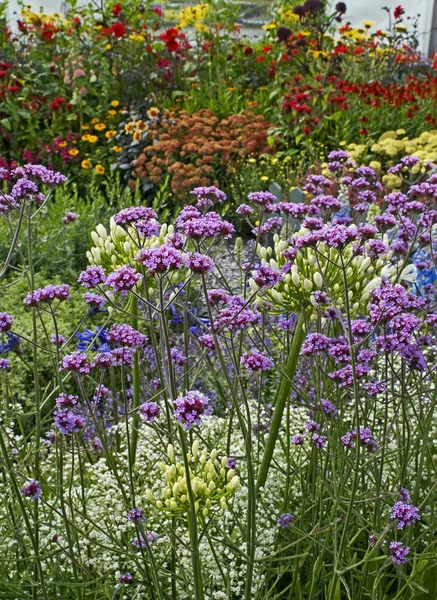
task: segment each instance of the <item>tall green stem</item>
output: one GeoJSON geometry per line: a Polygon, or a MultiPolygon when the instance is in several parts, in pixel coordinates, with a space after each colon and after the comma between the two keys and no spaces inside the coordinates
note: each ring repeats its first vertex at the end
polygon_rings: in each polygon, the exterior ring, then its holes
{"type": "Polygon", "coordinates": [[[278,437],[284,411],[286,404],[289,399],[292,381],[295,373],[301,349],[305,336],[305,328],[306,312],[302,311],[296,326],[291,346],[275,400],[275,405],[271,425],[257,479],[257,493],[265,484],[269,469],[271,465],[273,454],[278,437]]]}
{"type": "MultiPolygon", "coordinates": [[[[138,433],[140,422],[138,411],[140,404],[140,389],[139,356],[139,351],[137,350],[134,357],[133,380],[133,408],[132,429],[130,459],[130,467],[132,468],[135,463],[138,440],[138,433]]],[[[131,298],[132,303],[131,307],[132,321],[132,326],[134,329],[138,329],[138,306],[137,299],[132,293],[131,298]]]]}

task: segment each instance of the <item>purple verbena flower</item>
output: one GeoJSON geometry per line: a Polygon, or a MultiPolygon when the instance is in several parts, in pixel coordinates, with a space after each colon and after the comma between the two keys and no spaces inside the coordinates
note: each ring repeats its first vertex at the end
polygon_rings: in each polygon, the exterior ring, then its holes
{"type": "Polygon", "coordinates": [[[34,307],[40,303],[45,302],[50,304],[53,300],[64,301],[70,298],[70,286],[66,284],[55,286],[50,284],[42,288],[38,289],[28,293],[28,294],[23,301],[28,307],[34,307]]]}
{"type": "Polygon", "coordinates": [[[244,353],[241,358],[241,363],[248,371],[252,373],[258,371],[264,371],[273,368],[274,364],[273,360],[255,348],[254,350],[244,353]]]}
{"type": "Polygon", "coordinates": [[[77,281],[82,285],[87,288],[93,288],[100,284],[103,284],[106,280],[106,276],[103,267],[97,265],[91,265],[93,266],[88,266],[85,270],[81,272],[79,276],[77,281]]]}
{"type": "Polygon", "coordinates": [[[90,373],[90,366],[88,362],[86,354],[78,351],[76,351],[69,355],[66,355],[61,361],[59,365],[59,371],[67,371],[76,372],[84,375],[90,373]]]}
{"type": "Polygon", "coordinates": [[[121,292],[124,294],[131,290],[142,277],[134,268],[129,265],[123,265],[112,272],[106,279],[106,285],[113,288],[114,292],[121,292]]]}
{"type": "Polygon", "coordinates": [[[152,422],[161,415],[161,409],[157,403],[152,401],[148,401],[140,405],[138,410],[140,418],[141,418],[142,422],[152,422]]]}
{"type": "Polygon", "coordinates": [[[195,252],[187,254],[185,258],[186,262],[186,266],[194,273],[199,274],[204,274],[208,273],[212,271],[214,267],[214,261],[209,256],[199,253],[195,252]]]}
{"type": "Polygon", "coordinates": [[[4,312],[0,312],[0,331],[1,333],[9,331],[11,329],[13,321],[13,317],[8,313],[4,312]]]}
{"type": "Polygon", "coordinates": [[[71,411],[61,409],[54,412],[54,421],[55,425],[61,434],[67,435],[78,432],[85,427],[86,423],[86,419],[82,416],[78,415],[71,411]]]}
{"type": "Polygon", "coordinates": [[[162,274],[169,270],[176,270],[181,268],[184,264],[182,253],[173,247],[167,244],[162,245],[157,247],[142,249],[139,252],[135,257],[135,260],[145,265],[149,270],[150,275],[162,274]]]}
{"type": "Polygon", "coordinates": [[[148,343],[148,338],[143,334],[139,332],[129,325],[127,324],[113,324],[106,335],[108,341],[116,342],[120,345],[129,347],[136,350],[144,347],[148,343]]]}
{"type": "Polygon", "coordinates": [[[140,506],[129,510],[127,514],[127,518],[129,522],[143,522],[147,519],[143,516],[142,509],[140,506]]]}
{"type": "Polygon", "coordinates": [[[282,528],[283,529],[287,528],[291,523],[294,517],[289,513],[285,513],[283,514],[282,514],[278,517],[277,522],[278,526],[282,528]]]}
{"type": "Polygon", "coordinates": [[[210,405],[210,400],[207,396],[200,392],[192,390],[186,393],[185,396],[178,397],[175,401],[176,408],[174,412],[175,418],[184,425],[186,429],[190,429],[195,424],[199,425],[201,423],[202,417],[208,415],[212,412],[212,408],[210,405]]]}
{"type": "Polygon", "coordinates": [[[410,548],[399,542],[394,541],[390,543],[390,548],[391,558],[394,563],[401,565],[407,562],[407,558],[406,558],[410,551],[410,548]]]}
{"type": "Polygon", "coordinates": [[[42,490],[37,480],[29,480],[21,489],[20,494],[24,497],[28,498],[32,500],[36,500],[40,498],[42,494],[42,490]]]}
{"type": "Polygon", "coordinates": [[[401,530],[405,527],[415,523],[420,519],[419,511],[417,507],[416,507],[411,504],[406,503],[401,500],[401,501],[396,502],[392,508],[391,517],[393,520],[397,520],[397,529],[401,530]]]}

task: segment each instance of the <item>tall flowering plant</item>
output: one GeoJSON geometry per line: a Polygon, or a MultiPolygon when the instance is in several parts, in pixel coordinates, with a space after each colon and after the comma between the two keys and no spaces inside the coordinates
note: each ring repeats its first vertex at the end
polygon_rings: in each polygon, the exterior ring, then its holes
{"type": "MultiPolygon", "coordinates": [[[[148,594],[153,598],[307,598],[374,597],[401,598],[411,586],[430,587],[436,562],[433,515],[435,432],[435,287],[419,276],[434,265],[437,179],[429,162],[412,174],[420,159],[410,155],[393,167],[403,182],[400,191],[388,192],[370,167],[356,167],[346,152],[336,151],[329,156],[328,174],[307,177],[305,203],[279,202],[268,192],[252,192],[236,212],[252,231],[252,240],[231,242],[235,226],[218,213],[227,196],[214,186],[193,189],[193,205],[186,205],[173,225],[160,224],[158,215],[147,206],[126,207],[113,216],[109,229],[100,224],[93,233],[88,266],[78,276],[89,318],[105,320],[98,326],[70,333],[59,331],[58,306],[72,301],[77,291],[65,284],[31,288],[23,303],[44,327],[30,340],[14,327],[14,315],[0,313],[0,334],[22,336],[22,343],[33,344],[35,376],[35,405],[25,409],[38,420],[34,428],[24,429],[22,410],[10,391],[8,359],[1,363],[1,382],[9,400],[0,437],[5,486],[12,490],[11,510],[3,518],[11,525],[4,562],[12,570],[17,562],[13,539],[18,526],[25,547],[21,586],[49,599],[62,579],[69,590],[84,589],[102,599],[103,581],[113,593],[148,594]],[[54,365],[53,383],[46,389],[38,389],[38,367],[43,361],[54,365]]],[[[3,269],[6,275],[20,247],[21,217],[37,218],[43,197],[37,183],[60,183],[57,175],[41,168],[13,173],[12,190],[3,196],[3,217],[17,225],[3,269]]]]}

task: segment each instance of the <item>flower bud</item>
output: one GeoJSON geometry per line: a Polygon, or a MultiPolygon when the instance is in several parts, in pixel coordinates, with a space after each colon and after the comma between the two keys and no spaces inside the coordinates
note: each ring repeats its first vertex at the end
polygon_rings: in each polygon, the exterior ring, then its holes
{"type": "Polygon", "coordinates": [[[320,272],[315,272],[313,276],[314,282],[318,289],[321,289],[323,286],[323,278],[320,272]]]}
{"type": "Polygon", "coordinates": [[[105,228],[102,224],[99,224],[96,228],[96,230],[100,237],[106,239],[108,236],[107,232],[105,228]]]}
{"type": "Polygon", "coordinates": [[[167,455],[169,459],[173,462],[174,462],[174,449],[173,445],[169,444],[167,447],[167,455]]]}

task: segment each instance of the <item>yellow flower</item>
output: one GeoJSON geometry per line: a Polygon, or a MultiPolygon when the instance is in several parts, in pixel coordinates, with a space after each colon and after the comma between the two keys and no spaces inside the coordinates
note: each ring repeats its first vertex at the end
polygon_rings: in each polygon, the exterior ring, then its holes
{"type": "Polygon", "coordinates": [[[100,119],[96,117],[92,119],[91,122],[93,124],[99,123],[100,119]]]}
{"type": "Polygon", "coordinates": [[[361,21],[366,29],[370,29],[374,24],[375,26],[375,22],[366,20],[361,21]]]}
{"type": "Polygon", "coordinates": [[[208,31],[208,27],[205,24],[201,23],[196,23],[194,26],[197,31],[203,32],[208,31]]]}
{"type": "Polygon", "coordinates": [[[262,26],[262,29],[267,31],[269,30],[276,29],[277,26],[275,22],[271,22],[271,23],[266,24],[262,26]]]}
{"type": "Polygon", "coordinates": [[[81,141],[89,141],[90,135],[89,133],[82,135],[81,139],[83,140],[81,141]]]}
{"type": "Polygon", "coordinates": [[[120,102],[118,100],[114,100],[110,102],[110,104],[113,108],[117,108],[119,106],[120,102]]]}
{"type": "Polygon", "coordinates": [[[75,156],[79,154],[79,150],[77,148],[73,148],[68,151],[68,154],[71,156],[75,156]]]}
{"type": "Polygon", "coordinates": [[[145,37],[139,34],[130,34],[129,37],[130,40],[136,42],[143,42],[145,41],[145,37]]]}
{"type": "Polygon", "coordinates": [[[108,111],[108,115],[111,117],[115,116],[117,113],[118,112],[112,109],[111,109],[109,110],[108,111]]]}
{"type": "Polygon", "coordinates": [[[106,125],[103,123],[98,123],[95,125],[95,129],[98,131],[104,131],[102,130],[106,129],[106,125]]]}
{"type": "Polygon", "coordinates": [[[65,141],[63,141],[59,143],[59,148],[62,148],[67,146],[67,142],[65,141]]]}
{"type": "Polygon", "coordinates": [[[84,160],[81,162],[81,166],[82,168],[87,170],[91,168],[92,165],[90,161],[88,160],[84,160]]]}
{"type": "Polygon", "coordinates": [[[270,178],[268,176],[261,176],[261,181],[266,181],[270,178]]]}
{"type": "Polygon", "coordinates": [[[99,164],[95,166],[95,172],[100,175],[103,175],[105,172],[105,170],[103,166],[99,164]]]}
{"type": "Polygon", "coordinates": [[[108,43],[108,44],[105,45],[105,50],[110,50],[112,47],[112,45],[108,43]]]}
{"type": "Polygon", "coordinates": [[[120,146],[115,146],[111,149],[115,152],[118,153],[122,152],[123,148],[120,146]]]}
{"type": "Polygon", "coordinates": [[[116,132],[116,130],[108,130],[107,132],[106,130],[105,137],[108,139],[110,139],[115,136],[116,132]]]}
{"type": "Polygon", "coordinates": [[[87,124],[83,124],[81,127],[81,129],[86,130],[90,128],[91,127],[87,124]]]}
{"type": "Polygon", "coordinates": [[[94,135],[89,135],[87,141],[91,143],[96,143],[98,141],[98,137],[94,135]]]}
{"type": "Polygon", "coordinates": [[[341,146],[345,146],[346,145],[346,141],[340,141],[339,144],[341,146]]]}
{"type": "Polygon", "coordinates": [[[149,119],[152,119],[158,117],[159,113],[159,109],[155,107],[151,107],[147,112],[147,115],[149,119]]]}

